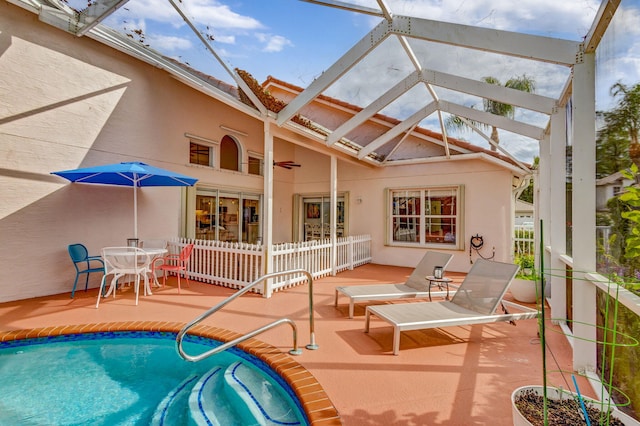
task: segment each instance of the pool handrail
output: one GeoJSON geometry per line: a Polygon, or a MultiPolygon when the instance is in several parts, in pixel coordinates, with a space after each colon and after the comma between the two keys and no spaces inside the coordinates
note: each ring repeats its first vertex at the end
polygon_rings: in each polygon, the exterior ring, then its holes
{"type": "Polygon", "coordinates": [[[192,362],[196,362],[223,351],[259,334],[284,323],[288,323],[292,327],[293,333],[293,349],[288,352],[293,355],[299,355],[303,352],[298,348],[297,339],[297,326],[295,322],[288,318],[282,318],[252,331],[203,353],[198,355],[190,355],[185,352],[182,344],[184,336],[190,329],[234,300],[264,281],[276,277],[285,275],[306,274],[309,284],[309,312],[310,334],[310,342],[305,348],[312,350],[319,349],[315,341],[313,303],[313,276],[307,270],[301,269],[295,269],[293,270],[283,271],[266,274],[246,286],[211,308],[188,323],[178,333],[176,339],[176,347],[179,354],[183,359],[192,362]]]}

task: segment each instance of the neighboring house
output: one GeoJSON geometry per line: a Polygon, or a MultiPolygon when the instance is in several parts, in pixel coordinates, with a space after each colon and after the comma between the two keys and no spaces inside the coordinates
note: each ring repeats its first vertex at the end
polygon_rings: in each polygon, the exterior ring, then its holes
{"type": "Polygon", "coordinates": [[[604,212],[608,211],[607,202],[612,198],[620,194],[624,189],[626,187],[634,183],[632,181],[625,178],[621,172],[617,172],[603,178],[596,180],[596,210],[599,212],[604,212]]]}
{"type": "Polygon", "coordinates": [[[534,204],[518,199],[515,206],[515,225],[529,225],[533,227],[534,221],[534,204]]]}
{"type": "MultiPolygon", "coordinates": [[[[185,237],[250,243],[299,241],[319,237],[336,211],[337,236],[371,234],[373,262],[413,267],[427,248],[455,253],[450,270],[467,271],[470,266],[468,251],[470,236],[482,235],[486,245],[495,247],[495,260],[510,261],[514,214],[513,177],[527,174],[508,158],[450,137],[446,148],[441,135],[418,127],[393,147],[382,147],[361,159],[352,154],[363,138],[384,134],[399,121],[377,114],[360,130],[328,145],[321,128],[335,129],[357,115],[360,108],[324,96],[314,100],[301,113],[312,125],[275,125],[272,119],[241,100],[236,88],[160,57],[136,58],[85,36],[80,38],[39,21],[33,12],[4,2],[0,6],[0,25],[4,42],[0,48],[0,132],[2,203],[0,226],[3,244],[0,250],[0,302],[70,291],[74,272],[66,251],[68,243],[83,242],[95,254],[104,246],[123,245],[132,234],[132,188],[69,184],[49,172],[123,161],[140,161],[199,178],[196,188],[144,188],[138,192],[138,232],[140,239],[185,237]],[[272,169],[272,162],[293,161],[302,167],[272,169]],[[414,160],[417,152],[430,154],[427,160],[414,160]],[[335,209],[330,206],[333,187],[336,195],[335,209]]],[[[270,93],[286,102],[302,89],[272,78],[263,84],[270,93]]]]}

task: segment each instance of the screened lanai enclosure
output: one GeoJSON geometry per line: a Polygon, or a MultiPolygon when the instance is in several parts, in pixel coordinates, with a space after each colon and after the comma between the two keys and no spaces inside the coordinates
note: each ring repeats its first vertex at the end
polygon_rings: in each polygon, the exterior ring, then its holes
{"type": "MultiPolygon", "coordinates": [[[[237,87],[245,96],[245,111],[264,120],[264,154],[251,157],[250,169],[264,175],[263,197],[215,193],[199,195],[195,228],[202,239],[231,238],[254,242],[261,238],[267,247],[274,243],[270,225],[278,218],[274,208],[273,167],[263,167],[286,159],[274,158],[272,126],[292,129],[350,159],[377,168],[457,160],[460,154],[474,155],[473,146],[486,148],[518,169],[513,185],[523,191],[533,182],[536,267],[542,271],[553,322],[560,324],[573,344],[574,369],[592,376],[595,390],[604,394],[612,390],[597,384],[602,372],[609,373],[613,357],[599,341],[608,336],[597,324],[628,334],[637,329],[640,301],[634,286],[640,281],[639,220],[634,212],[640,204],[633,164],[640,163],[640,1],[592,1],[447,2],[389,0],[228,2],[224,1],[124,0],[8,0],[12,4],[35,12],[40,20],[78,37],[87,37],[171,72],[174,77],[205,94],[220,93],[222,83],[237,87]],[[301,92],[277,104],[256,90],[243,71],[261,82],[273,76],[303,87],[301,92]],[[315,115],[309,103],[328,99],[362,107],[350,118],[315,115]],[[418,127],[425,139],[444,148],[436,152],[406,139],[418,127]],[[390,130],[364,129],[364,123],[382,117],[394,121],[390,130]],[[621,310],[615,321],[601,318],[608,305],[621,310]],[[215,228],[223,213],[234,227],[215,228]],[[251,225],[260,218],[264,231],[259,233],[251,225]],[[224,210],[211,210],[225,201],[224,210]],[[245,204],[235,207],[236,198],[245,204]]],[[[300,240],[340,236],[344,231],[345,200],[336,188],[336,161],[330,161],[331,192],[298,200],[310,227],[299,226],[300,240]]],[[[614,353],[613,383],[632,400],[632,410],[640,412],[640,383],[625,365],[637,358],[637,347],[623,347],[614,353]]],[[[455,229],[454,207],[437,208],[438,220],[428,225],[432,230],[455,229]]],[[[411,230],[412,213],[397,219],[411,230]]]]}

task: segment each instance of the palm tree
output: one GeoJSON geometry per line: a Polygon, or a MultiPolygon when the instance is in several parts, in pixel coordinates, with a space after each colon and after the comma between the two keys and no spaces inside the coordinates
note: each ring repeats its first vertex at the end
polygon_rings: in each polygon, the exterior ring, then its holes
{"type": "MultiPolygon", "coordinates": [[[[483,105],[484,111],[497,115],[513,119],[515,114],[515,106],[502,103],[489,99],[483,99],[483,105]]],[[[535,80],[525,74],[521,76],[513,77],[506,82],[503,86],[509,88],[531,93],[535,92],[535,80]]],[[[465,130],[469,128],[466,123],[460,117],[452,116],[446,122],[446,127],[461,130],[465,130]]],[[[497,127],[487,125],[483,123],[472,122],[474,126],[486,128],[491,127],[491,139],[497,144],[499,144],[499,137],[497,127]]],[[[502,83],[495,77],[488,76],[481,79],[486,83],[502,86],[502,83]]],[[[496,152],[496,147],[492,144],[491,149],[496,152]]]]}
{"type": "Polygon", "coordinates": [[[618,97],[618,104],[613,110],[600,113],[604,119],[604,125],[598,133],[599,138],[606,139],[618,138],[626,136],[629,144],[629,155],[636,164],[640,164],[640,145],[638,134],[640,127],[640,82],[630,87],[618,82],[613,85],[610,89],[610,93],[614,99],[618,97]]]}

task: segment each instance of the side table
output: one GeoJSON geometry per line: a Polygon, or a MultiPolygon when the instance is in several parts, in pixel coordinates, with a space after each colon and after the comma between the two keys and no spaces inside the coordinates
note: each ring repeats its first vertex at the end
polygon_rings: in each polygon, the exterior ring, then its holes
{"type": "Polygon", "coordinates": [[[432,285],[437,285],[441,290],[443,285],[446,287],[447,294],[445,299],[449,301],[449,283],[453,281],[451,278],[444,277],[440,278],[436,278],[435,276],[426,276],[425,279],[429,281],[428,290],[429,298],[430,302],[432,300],[431,295],[431,289],[432,285]]]}

